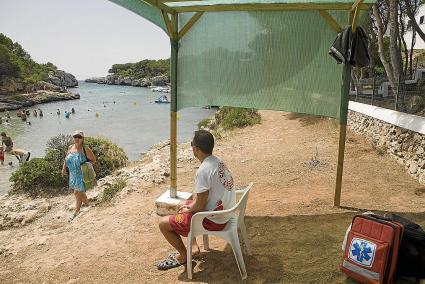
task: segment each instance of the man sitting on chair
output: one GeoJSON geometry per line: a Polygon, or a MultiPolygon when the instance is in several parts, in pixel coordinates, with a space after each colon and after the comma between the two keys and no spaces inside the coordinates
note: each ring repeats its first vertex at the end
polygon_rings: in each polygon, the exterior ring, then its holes
{"type": "MultiPolygon", "coordinates": [[[[192,215],[198,212],[205,211],[214,211],[230,209],[236,204],[236,195],[233,186],[233,179],[229,171],[223,162],[212,154],[214,146],[214,138],[212,134],[204,130],[198,130],[195,134],[191,144],[194,155],[201,163],[196,173],[194,194],[196,194],[195,200],[189,200],[181,204],[178,209],[178,214],[163,217],[159,224],[160,229],[165,238],[178,252],[170,254],[166,259],[156,264],[157,268],[161,270],[165,270],[177,267],[186,263],[186,248],[180,236],[186,237],[190,231],[190,226],[192,215]]],[[[203,224],[204,228],[211,231],[219,231],[224,229],[229,218],[208,217],[204,219],[203,224]]],[[[194,237],[192,244],[193,246],[193,254],[199,254],[199,248],[194,237]]]]}

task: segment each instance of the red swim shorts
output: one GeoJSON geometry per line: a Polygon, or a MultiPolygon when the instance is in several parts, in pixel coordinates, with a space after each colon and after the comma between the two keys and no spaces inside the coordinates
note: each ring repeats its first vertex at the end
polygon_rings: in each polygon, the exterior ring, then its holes
{"type": "MultiPolygon", "coordinates": [[[[174,231],[178,234],[182,236],[187,237],[187,236],[190,231],[190,226],[193,213],[177,213],[179,214],[169,216],[169,222],[174,231]]],[[[227,223],[223,224],[218,224],[213,222],[206,218],[203,221],[203,226],[206,230],[213,231],[220,231],[224,229],[227,223]]],[[[187,205],[191,204],[194,200],[189,200],[184,203],[187,205]]]]}

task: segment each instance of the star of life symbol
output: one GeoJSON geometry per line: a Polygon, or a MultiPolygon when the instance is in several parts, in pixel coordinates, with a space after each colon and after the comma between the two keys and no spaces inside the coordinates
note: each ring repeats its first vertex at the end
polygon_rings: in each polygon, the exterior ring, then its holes
{"type": "Polygon", "coordinates": [[[349,258],[356,263],[357,263],[363,266],[370,267],[373,265],[373,262],[375,254],[376,248],[376,244],[367,240],[362,239],[358,238],[353,238],[350,245],[349,252],[349,258]]]}

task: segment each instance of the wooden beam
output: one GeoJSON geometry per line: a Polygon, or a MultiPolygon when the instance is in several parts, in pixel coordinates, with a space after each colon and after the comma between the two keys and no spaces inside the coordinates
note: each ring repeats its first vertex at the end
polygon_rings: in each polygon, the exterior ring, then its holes
{"type": "Polygon", "coordinates": [[[342,29],[339,25],[328,12],[323,10],[319,10],[320,15],[324,18],[327,24],[338,33],[342,31],[342,29]]]}
{"type": "Polygon", "coordinates": [[[172,14],[176,14],[176,11],[172,8],[171,8],[160,1],[156,0],[142,0],[145,2],[155,7],[156,7],[161,10],[165,10],[168,13],[172,14]]]}
{"type": "Polygon", "coordinates": [[[180,40],[190,29],[198,20],[203,14],[205,12],[197,12],[196,14],[192,16],[192,17],[179,32],[178,35],[178,39],[180,40]]]}
{"type": "Polygon", "coordinates": [[[165,22],[169,37],[171,38],[175,38],[174,30],[171,22],[169,18],[168,13],[163,10],[161,10],[161,11],[164,21],[165,22]]]}
{"type": "Polygon", "coordinates": [[[360,11],[359,6],[363,0],[358,0],[354,3],[358,5],[354,6],[353,4],[354,10],[353,18],[351,24],[353,33],[354,32],[355,32],[357,26],[358,18],[360,11]]]}
{"type": "MultiPolygon", "coordinates": [[[[352,4],[340,3],[329,4],[311,3],[307,4],[301,3],[280,3],[276,4],[228,4],[206,5],[171,5],[169,6],[177,12],[210,12],[233,11],[253,11],[276,10],[290,10],[294,11],[301,10],[345,10],[350,11],[352,7],[352,4]]],[[[370,8],[373,4],[363,4],[363,3],[357,6],[362,10],[366,10],[370,8]]]]}
{"type": "Polygon", "coordinates": [[[360,4],[365,0],[356,0],[352,6],[351,10],[353,11],[355,8],[359,6],[359,4],[360,4]]]}

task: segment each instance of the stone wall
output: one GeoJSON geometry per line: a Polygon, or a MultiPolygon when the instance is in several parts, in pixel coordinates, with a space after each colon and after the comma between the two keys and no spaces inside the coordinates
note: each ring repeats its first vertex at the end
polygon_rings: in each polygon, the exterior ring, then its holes
{"type": "Polygon", "coordinates": [[[421,184],[425,184],[425,135],[393,125],[378,119],[353,111],[349,111],[348,126],[353,132],[364,135],[367,139],[371,141],[376,148],[378,152],[386,152],[395,159],[399,163],[405,167],[407,172],[413,177],[418,180],[421,184]]]}

